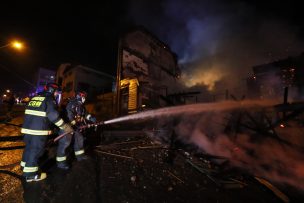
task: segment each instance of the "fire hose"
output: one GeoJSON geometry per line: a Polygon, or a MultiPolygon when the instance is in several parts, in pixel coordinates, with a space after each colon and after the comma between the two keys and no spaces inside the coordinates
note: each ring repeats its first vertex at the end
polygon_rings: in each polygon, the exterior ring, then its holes
{"type": "MultiPolygon", "coordinates": [[[[99,122],[91,124],[84,125],[77,128],[77,130],[81,130],[80,131],[87,128],[95,127],[95,128],[101,125],[105,125],[104,124],[103,120],[102,122],[99,122]]],[[[53,141],[54,142],[58,141],[60,139],[68,134],[73,134],[69,132],[66,133],[64,133],[56,137],[53,141]]]]}

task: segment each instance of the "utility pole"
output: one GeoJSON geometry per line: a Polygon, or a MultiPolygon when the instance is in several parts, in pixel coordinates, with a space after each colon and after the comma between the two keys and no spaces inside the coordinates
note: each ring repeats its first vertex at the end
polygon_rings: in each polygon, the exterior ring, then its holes
{"type": "Polygon", "coordinates": [[[116,116],[119,116],[120,114],[120,95],[121,83],[120,85],[121,77],[122,60],[122,40],[120,36],[118,44],[118,49],[117,68],[116,85],[116,116]]]}

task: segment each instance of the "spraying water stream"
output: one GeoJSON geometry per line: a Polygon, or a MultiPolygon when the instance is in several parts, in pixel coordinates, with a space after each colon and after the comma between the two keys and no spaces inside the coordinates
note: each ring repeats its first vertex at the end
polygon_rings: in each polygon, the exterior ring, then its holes
{"type": "Polygon", "coordinates": [[[195,114],[204,112],[208,112],[223,111],[231,110],[239,108],[264,107],[269,107],[275,104],[275,102],[273,101],[263,101],[259,100],[255,101],[250,101],[246,100],[241,102],[233,101],[229,101],[213,103],[202,103],[186,105],[162,108],[154,110],[151,110],[130,115],[109,120],[105,121],[104,124],[109,124],[121,122],[125,121],[138,120],[166,116],[170,116],[182,114],[195,114]]]}

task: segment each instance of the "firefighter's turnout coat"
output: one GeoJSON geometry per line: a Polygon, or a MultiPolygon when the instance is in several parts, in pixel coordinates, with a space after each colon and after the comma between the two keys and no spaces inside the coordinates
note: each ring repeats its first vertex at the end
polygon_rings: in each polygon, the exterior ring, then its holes
{"type": "MultiPolygon", "coordinates": [[[[77,128],[79,127],[86,124],[86,121],[91,119],[93,117],[86,110],[84,105],[81,101],[76,98],[71,98],[68,103],[65,109],[65,111],[67,122],[70,122],[72,126],[74,126],[75,130],[73,135],[74,139],[74,147],[73,145],[75,155],[77,159],[83,155],[84,155],[85,151],[84,150],[84,138],[81,131],[77,128]]],[[[60,162],[66,162],[67,158],[66,153],[66,148],[70,145],[72,141],[72,136],[70,135],[66,135],[68,136],[65,136],[59,140],[59,144],[57,150],[57,155],[56,159],[57,163],[60,162]]]]}
{"type": "Polygon", "coordinates": [[[60,128],[64,126],[65,122],[60,118],[57,108],[56,102],[52,94],[47,92],[43,92],[32,98],[29,102],[26,107],[23,125],[21,131],[24,135],[24,141],[26,145],[23,154],[21,165],[23,168],[24,177],[25,176],[34,174],[38,172],[38,158],[43,154],[45,145],[47,140],[47,135],[52,134],[53,123],[60,128]]]}
{"type": "Polygon", "coordinates": [[[83,103],[76,98],[72,99],[71,99],[67,105],[66,109],[67,113],[67,116],[72,125],[81,125],[86,124],[86,120],[90,120],[92,117],[86,110],[86,109],[83,103]]]}

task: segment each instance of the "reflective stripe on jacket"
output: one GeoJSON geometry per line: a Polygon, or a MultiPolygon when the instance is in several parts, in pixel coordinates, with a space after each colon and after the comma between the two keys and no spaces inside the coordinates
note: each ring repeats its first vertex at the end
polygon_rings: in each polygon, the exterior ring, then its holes
{"type": "Polygon", "coordinates": [[[44,92],[39,95],[32,98],[26,107],[23,126],[22,125],[21,133],[32,135],[49,135],[53,132],[51,130],[52,128],[52,123],[58,126],[58,127],[62,127],[65,124],[63,120],[60,118],[56,103],[52,95],[49,93],[44,92]]]}

